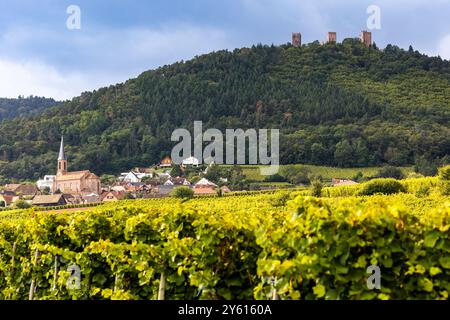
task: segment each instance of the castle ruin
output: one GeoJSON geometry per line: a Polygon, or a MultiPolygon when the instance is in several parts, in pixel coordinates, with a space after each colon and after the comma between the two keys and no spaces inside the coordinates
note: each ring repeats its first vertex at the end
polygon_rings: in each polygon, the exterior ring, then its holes
{"type": "Polygon", "coordinates": [[[295,47],[300,47],[301,45],[301,33],[292,33],[292,45],[295,47]]]}

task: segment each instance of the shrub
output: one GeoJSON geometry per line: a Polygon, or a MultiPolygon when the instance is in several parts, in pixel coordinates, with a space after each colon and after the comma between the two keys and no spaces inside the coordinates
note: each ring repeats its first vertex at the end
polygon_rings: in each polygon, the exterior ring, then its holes
{"type": "Polygon", "coordinates": [[[19,209],[26,209],[31,208],[31,204],[28,202],[24,200],[19,200],[15,202],[15,206],[19,209]]]}
{"type": "Polygon", "coordinates": [[[401,169],[391,166],[386,166],[379,170],[377,174],[376,175],[377,178],[392,178],[397,179],[399,180],[404,178],[405,177],[401,169]]]}
{"type": "Polygon", "coordinates": [[[356,181],[357,182],[361,182],[363,180],[364,176],[362,172],[360,171],[359,171],[353,176],[352,180],[356,181]]]}
{"type": "Polygon", "coordinates": [[[317,197],[321,197],[322,195],[322,190],[323,186],[321,181],[319,180],[313,180],[311,186],[312,184],[311,191],[312,196],[317,197]]]}
{"type": "Polygon", "coordinates": [[[419,158],[418,160],[417,158],[414,168],[415,172],[423,175],[424,176],[435,176],[438,171],[438,168],[436,164],[424,158],[419,158]]]}
{"type": "Polygon", "coordinates": [[[393,194],[407,191],[404,185],[400,182],[394,179],[390,178],[391,179],[378,179],[372,180],[368,182],[363,185],[361,191],[360,189],[359,195],[368,196],[373,195],[378,193],[383,194],[393,194]]]}
{"type": "Polygon", "coordinates": [[[450,165],[448,165],[439,169],[439,178],[444,181],[450,181],[450,165]]]}
{"type": "Polygon", "coordinates": [[[426,185],[421,185],[417,191],[416,191],[415,195],[420,198],[428,196],[430,192],[430,186],[426,185]]]}
{"type": "Polygon", "coordinates": [[[276,174],[268,176],[263,180],[266,182],[286,182],[287,180],[286,178],[279,174],[276,174]]]}
{"type": "Polygon", "coordinates": [[[279,191],[269,197],[269,202],[272,206],[277,207],[281,207],[285,206],[287,202],[290,198],[290,193],[288,192],[283,191],[279,191]]]}
{"type": "Polygon", "coordinates": [[[448,165],[439,169],[439,177],[441,181],[441,187],[440,185],[441,193],[442,195],[446,196],[450,195],[450,165],[448,165]]]}
{"type": "Polygon", "coordinates": [[[191,188],[184,186],[183,186],[175,188],[172,192],[172,197],[182,199],[189,199],[193,198],[194,194],[194,192],[191,188]]]}
{"type": "Polygon", "coordinates": [[[280,173],[283,177],[285,177],[287,181],[293,184],[297,185],[302,184],[306,185],[310,183],[310,179],[309,176],[311,172],[308,168],[304,167],[300,167],[293,165],[289,165],[281,168],[280,173]]]}

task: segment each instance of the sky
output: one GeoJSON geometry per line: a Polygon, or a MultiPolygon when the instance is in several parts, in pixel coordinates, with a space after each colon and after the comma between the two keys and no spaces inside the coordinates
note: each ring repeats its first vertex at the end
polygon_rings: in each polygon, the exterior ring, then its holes
{"type": "Polygon", "coordinates": [[[60,100],[69,99],[82,93],[125,81],[138,75],[144,71],[213,51],[251,46],[258,43],[279,45],[290,42],[292,32],[301,32],[303,43],[324,40],[328,31],[337,31],[338,42],[348,37],[357,37],[361,30],[368,29],[367,21],[373,19],[372,12],[367,12],[369,5],[379,7],[379,28],[371,29],[375,43],[382,49],[390,43],[407,49],[411,45],[420,52],[450,60],[450,0],[213,0],[0,0],[0,96],[13,98],[32,95],[50,97],[60,100]],[[74,5],[79,9],[79,15],[72,9],[74,5]]]}

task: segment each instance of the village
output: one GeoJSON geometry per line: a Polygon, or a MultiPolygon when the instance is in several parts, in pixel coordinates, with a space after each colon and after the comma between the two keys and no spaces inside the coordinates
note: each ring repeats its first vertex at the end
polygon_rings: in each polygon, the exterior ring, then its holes
{"type": "MultiPolygon", "coordinates": [[[[242,183],[246,177],[237,169],[237,173],[231,178],[235,181],[230,181],[229,175],[220,176],[223,172],[212,162],[207,165],[203,164],[196,158],[191,156],[183,160],[180,165],[176,165],[169,156],[164,157],[158,164],[147,168],[134,168],[117,176],[109,176],[101,178],[88,170],[70,172],[68,168],[68,159],[65,153],[64,142],[62,137],[57,162],[56,175],[46,175],[33,184],[28,183],[6,184],[0,188],[0,208],[54,207],[59,206],[73,205],[82,206],[131,199],[163,198],[172,196],[177,188],[183,187],[191,189],[194,196],[211,196],[222,195],[236,191],[247,191],[248,186],[242,183]]],[[[333,185],[348,185],[355,184],[354,181],[342,179],[333,179],[333,185]]],[[[268,189],[274,188],[269,186],[268,189]]]]}
{"type": "Polygon", "coordinates": [[[57,206],[91,204],[139,198],[156,198],[169,197],[175,188],[183,186],[193,190],[194,195],[214,195],[218,193],[228,193],[232,191],[225,185],[228,180],[223,177],[221,186],[204,178],[212,164],[208,166],[199,166],[199,160],[193,157],[186,158],[181,165],[175,165],[168,155],[158,164],[148,168],[134,168],[128,172],[122,173],[117,177],[112,176],[106,181],[101,181],[100,177],[88,170],[70,172],[62,138],[57,163],[57,170],[56,175],[47,175],[33,184],[6,184],[0,191],[0,207],[11,207],[20,202],[26,207],[31,206],[40,206],[44,207],[57,206]],[[183,176],[187,170],[196,172],[196,178],[190,181],[183,176]]]}

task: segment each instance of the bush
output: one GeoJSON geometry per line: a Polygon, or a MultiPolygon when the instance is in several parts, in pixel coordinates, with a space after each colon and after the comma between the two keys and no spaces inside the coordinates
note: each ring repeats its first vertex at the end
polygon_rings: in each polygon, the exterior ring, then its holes
{"type": "Polygon", "coordinates": [[[364,176],[362,172],[360,171],[359,171],[353,176],[352,180],[356,182],[361,182],[363,180],[364,176]]]}
{"type": "Polygon", "coordinates": [[[377,174],[376,175],[377,178],[393,178],[399,180],[404,178],[405,177],[401,169],[391,166],[386,166],[379,170],[377,174]]]}
{"type": "Polygon", "coordinates": [[[263,180],[266,182],[286,182],[287,180],[286,178],[279,174],[273,174],[275,175],[268,176],[263,180]]]}
{"type": "Polygon", "coordinates": [[[404,185],[400,182],[396,180],[391,178],[392,179],[378,179],[372,180],[368,182],[363,185],[361,191],[360,189],[359,195],[368,196],[380,193],[381,194],[393,194],[407,191],[404,185]]]}
{"type": "Polygon", "coordinates": [[[322,195],[322,190],[323,186],[321,181],[319,180],[315,180],[312,182],[312,186],[311,191],[312,196],[317,197],[321,197],[322,195]]]}
{"type": "Polygon", "coordinates": [[[416,191],[415,195],[420,198],[428,196],[430,192],[430,186],[426,185],[421,185],[417,191],[416,191]]]}
{"type": "Polygon", "coordinates": [[[450,181],[450,165],[448,165],[439,169],[439,178],[444,181],[450,181]]]}
{"type": "Polygon", "coordinates": [[[438,168],[436,164],[424,158],[419,158],[418,160],[417,158],[414,168],[415,172],[420,174],[424,176],[434,176],[438,173],[438,168]]]}
{"type": "Polygon", "coordinates": [[[191,188],[184,186],[183,186],[175,188],[172,192],[172,197],[182,199],[189,199],[193,198],[194,194],[194,192],[191,188]]]}
{"type": "Polygon", "coordinates": [[[306,185],[310,183],[310,179],[309,177],[311,173],[311,172],[308,168],[304,167],[300,167],[292,165],[288,165],[281,168],[280,173],[287,181],[293,184],[297,185],[302,184],[306,185]]]}
{"type": "Polygon", "coordinates": [[[15,206],[19,209],[26,209],[31,208],[31,204],[28,202],[24,200],[19,200],[15,202],[15,206]]]}
{"type": "Polygon", "coordinates": [[[439,179],[441,180],[440,184],[441,194],[445,196],[449,196],[450,194],[450,165],[448,165],[439,169],[439,179]]]}

